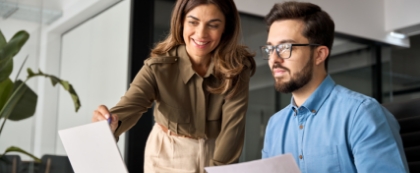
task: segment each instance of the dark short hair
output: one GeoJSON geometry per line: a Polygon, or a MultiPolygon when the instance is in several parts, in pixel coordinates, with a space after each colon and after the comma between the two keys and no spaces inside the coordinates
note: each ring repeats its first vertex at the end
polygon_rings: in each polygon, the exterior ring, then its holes
{"type": "MultiPolygon", "coordinates": [[[[302,35],[308,39],[310,43],[319,44],[327,46],[331,53],[331,51],[334,38],[334,33],[335,25],[333,21],[330,16],[317,5],[311,3],[288,1],[290,2],[279,3],[275,4],[269,13],[265,18],[268,27],[268,31],[273,22],[280,20],[291,19],[295,19],[302,20],[305,25],[302,35]]],[[[330,54],[325,61],[325,69],[327,70],[328,65],[328,61],[330,54]]]]}

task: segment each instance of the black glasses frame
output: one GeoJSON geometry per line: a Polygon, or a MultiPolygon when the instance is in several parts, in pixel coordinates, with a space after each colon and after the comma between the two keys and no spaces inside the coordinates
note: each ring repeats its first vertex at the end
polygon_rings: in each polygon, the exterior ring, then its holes
{"type": "MultiPolygon", "coordinates": [[[[280,44],[276,45],[271,47],[273,47],[270,51],[271,53],[274,49],[275,50],[278,57],[284,59],[288,59],[290,58],[292,54],[293,46],[323,46],[319,44],[309,44],[311,43],[305,44],[299,44],[285,43],[281,43],[283,44],[280,44]],[[289,57],[285,58],[282,58],[280,55],[279,49],[280,45],[290,45],[290,50],[289,57]]],[[[267,54],[268,53],[263,50],[264,49],[268,47],[268,46],[272,46],[270,45],[264,45],[266,46],[261,46],[260,49],[261,50],[263,54],[267,54]]],[[[265,58],[263,57],[264,60],[268,60],[270,59],[270,55],[269,53],[267,58],[265,58]]]]}

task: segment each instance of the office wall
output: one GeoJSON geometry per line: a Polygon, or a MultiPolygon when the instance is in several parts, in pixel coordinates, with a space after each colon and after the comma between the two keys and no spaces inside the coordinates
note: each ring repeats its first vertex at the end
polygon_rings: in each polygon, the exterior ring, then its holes
{"type": "MultiPolygon", "coordinates": [[[[74,108],[69,95],[62,90],[61,86],[53,87],[47,78],[33,78],[27,83],[38,95],[38,102],[36,112],[33,117],[20,121],[7,121],[0,137],[0,151],[4,151],[9,146],[17,146],[39,157],[45,154],[63,154],[62,148],[58,149],[57,145],[62,145],[57,133],[59,129],[80,123],[89,123],[92,112],[98,105],[89,108],[89,100],[86,96],[81,94],[87,87],[91,87],[83,77],[95,75],[95,72],[84,73],[80,80],[73,75],[60,76],[67,73],[69,63],[62,64],[64,60],[61,56],[63,52],[62,39],[65,32],[71,33],[71,29],[86,23],[90,26],[92,31],[89,37],[77,38],[78,45],[87,42],[92,43],[88,46],[94,45],[88,57],[84,56],[85,62],[71,67],[71,72],[78,72],[83,71],[79,67],[84,65],[91,57],[103,57],[107,62],[111,56],[118,58],[118,62],[112,62],[113,68],[108,68],[115,72],[110,75],[101,72],[96,80],[118,76],[116,80],[118,86],[109,84],[100,88],[112,87],[113,91],[103,97],[97,97],[101,104],[114,105],[127,88],[128,48],[130,1],[124,1],[114,7],[113,5],[120,0],[67,0],[61,2],[63,14],[58,20],[49,25],[40,25],[41,19],[32,21],[10,18],[0,18],[0,28],[8,41],[17,31],[24,29],[30,33],[30,38],[20,52],[14,59],[14,70],[10,78],[15,78],[24,59],[28,54],[28,60],[18,78],[25,79],[27,75],[25,68],[29,67],[35,70],[41,69],[45,73],[56,75],[71,82],[81,98],[82,107],[77,115],[60,115],[58,110],[69,109],[68,113],[74,113],[74,108]],[[71,119],[67,125],[62,116],[71,119]],[[93,37],[103,39],[94,41],[93,37]],[[109,101],[108,97],[113,97],[113,101],[109,101]],[[107,26],[99,27],[102,23],[107,26]],[[124,76],[120,74],[124,71],[124,76]],[[93,30],[95,25],[97,29],[93,30]],[[104,52],[97,53],[100,50],[104,52]],[[85,109],[85,113],[81,112],[85,109]]],[[[25,155],[21,155],[23,160],[33,160],[25,155]]],[[[124,137],[119,144],[121,151],[123,148],[124,137]]],[[[92,71],[98,66],[89,66],[92,71]]],[[[76,60],[80,57],[72,58],[72,60],[76,60]]],[[[43,2],[46,0],[40,0],[36,2],[43,2]]]]}
{"type": "MultiPolygon", "coordinates": [[[[63,35],[62,42],[60,69],[60,77],[64,78],[72,83],[80,98],[82,104],[81,108],[76,114],[69,94],[62,90],[59,91],[57,130],[59,130],[90,123],[93,111],[101,104],[111,107],[117,103],[126,90],[128,82],[129,36],[130,1],[121,1],[120,3],[80,25],[63,35]]],[[[56,154],[65,154],[60,138],[56,138],[56,154]]],[[[118,143],[122,154],[124,153],[124,135],[122,135],[118,143]]]]}
{"type": "MultiPolygon", "coordinates": [[[[352,1],[344,0],[297,0],[304,2],[310,2],[318,5],[332,17],[336,25],[336,31],[342,33],[386,43],[399,46],[408,47],[410,42],[406,39],[398,39],[388,36],[389,32],[385,27],[385,22],[390,19],[385,17],[385,0],[365,1],[367,0],[350,0],[352,1]]],[[[252,0],[234,0],[237,6],[239,11],[260,16],[264,16],[268,14],[269,11],[275,3],[287,1],[285,0],[262,0],[258,1],[252,0]]],[[[410,8],[415,8],[417,3],[419,2],[405,1],[404,6],[413,6],[410,8]]],[[[400,3],[400,1],[396,1],[392,3],[400,3]]]]}
{"type": "Polygon", "coordinates": [[[385,25],[385,30],[390,31],[395,30],[402,29],[416,25],[419,25],[420,23],[419,13],[420,1],[416,0],[405,0],[401,1],[391,0],[385,0],[385,20],[386,18],[385,25]]]}
{"type": "MultiPolygon", "coordinates": [[[[49,25],[44,25],[41,31],[40,46],[40,52],[38,64],[40,68],[46,72],[57,75],[60,75],[60,67],[62,43],[62,35],[66,32],[74,28],[104,11],[105,11],[121,0],[68,0],[62,2],[62,16],[54,22],[49,25]]],[[[45,78],[37,78],[37,85],[38,101],[36,114],[34,116],[35,120],[33,142],[33,152],[36,156],[40,156],[44,154],[55,154],[56,150],[57,124],[58,119],[57,115],[58,109],[59,89],[61,88],[51,86],[50,81],[45,78]]],[[[43,0],[44,3],[50,0],[43,0]]]]}

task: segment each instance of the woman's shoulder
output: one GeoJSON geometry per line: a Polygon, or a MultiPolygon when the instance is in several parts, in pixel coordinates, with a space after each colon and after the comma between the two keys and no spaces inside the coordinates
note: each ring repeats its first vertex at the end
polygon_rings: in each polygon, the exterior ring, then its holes
{"type": "Polygon", "coordinates": [[[151,66],[157,64],[173,64],[177,62],[179,58],[179,57],[176,56],[176,52],[177,46],[162,54],[151,54],[150,57],[145,60],[144,63],[145,64],[149,66],[151,66]]]}
{"type": "Polygon", "coordinates": [[[178,57],[172,56],[154,56],[147,58],[144,62],[144,64],[150,66],[158,64],[173,64],[177,62],[178,61],[178,57]]]}

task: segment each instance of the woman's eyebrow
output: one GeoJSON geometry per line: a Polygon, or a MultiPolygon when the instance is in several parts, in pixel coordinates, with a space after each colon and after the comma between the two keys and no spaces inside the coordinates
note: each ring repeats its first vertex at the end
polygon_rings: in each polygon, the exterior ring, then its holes
{"type": "Polygon", "coordinates": [[[191,15],[188,15],[187,18],[191,18],[195,20],[200,20],[198,18],[191,15]]]}
{"type": "MultiPolygon", "coordinates": [[[[220,21],[218,22],[222,22],[222,20],[217,18],[215,19],[211,19],[213,20],[208,21],[208,23],[215,22],[220,21]]],[[[187,18],[191,18],[195,20],[199,20],[200,19],[196,17],[191,15],[188,15],[187,18]]]]}

